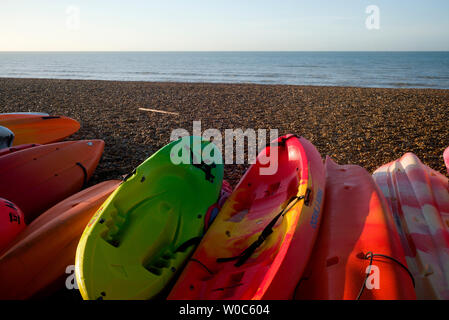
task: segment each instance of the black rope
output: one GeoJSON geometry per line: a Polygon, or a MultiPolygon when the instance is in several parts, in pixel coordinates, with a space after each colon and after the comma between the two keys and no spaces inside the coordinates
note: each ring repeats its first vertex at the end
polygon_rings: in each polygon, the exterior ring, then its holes
{"type": "Polygon", "coordinates": [[[136,173],[136,169],[135,169],[130,173],[129,173],[122,178],[123,182],[125,182],[132,176],[136,173]]]}
{"type": "MultiPolygon", "coordinates": [[[[412,281],[413,285],[414,288],[415,286],[415,282],[414,278],[412,274],[406,266],[398,260],[392,257],[386,255],[380,254],[375,254],[371,252],[367,252],[367,253],[364,257],[364,259],[370,260],[369,266],[371,267],[373,262],[373,258],[376,256],[386,258],[391,260],[396,263],[404,269],[406,270],[410,277],[412,281]]],[[[367,280],[371,273],[367,273],[361,288],[357,297],[356,300],[359,300],[365,289],[367,280]]]]}
{"type": "Polygon", "coordinates": [[[186,241],[178,247],[175,251],[176,252],[181,252],[185,251],[188,247],[199,244],[202,238],[202,236],[198,236],[190,239],[186,241]]]}
{"type": "Polygon", "coordinates": [[[294,288],[292,299],[296,299],[297,291],[300,286],[302,282],[302,281],[307,280],[309,279],[306,277],[301,277],[299,281],[295,287],[295,290],[294,288]]]}
{"type": "Polygon", "coordinates": [[[58,119],[60,118],[60,116],[44,116],[40,118],[43,120],[56,119],[58,119]]]}
{"type": "Polygon", "coordinates": [[[280,146],[285,147],[287,141],[292,138],[294,137],[298,139],[300,138],[300,137],[294,134],[290,136],[286,138],[287,137],[284,137],[280,138],[280,141],[275,140],[277,141],[267,143],[266,146],[266,147],[273,146],[280,146]]]}
{"type": "Polygon", "coordinates": [[[273,231],[274,226],[280,217],[285,215],[293,206],[295,204],[300,200],[304,199],[306,196],[296,196],[291,198],[287,206],[278,214],[277,214],[263,230],[259,236],[256,241],[255,241],[238,255],[233,257],[223,258],[219,258],[216,260],[218,263],[227,262],[235,260],[239,260],[235,264],[236,268],[244,264],[256,250],[257,248],[261,246],[268,237],[273,231]]]}
{"type": "Polygon", "coordinates": [[[199,260],[198,260],[194,258],[190,258],[189,260],[193,262],[195,262],[201,265],[209,274],[214,275],[214,273],[204,264],[199,260]]]}
{"type": "Polygon", "coordinates": [[[211,290],[212,292],[223,291],[227,289],[230,289],[238,287],[243,285],[243,283],[239,283],[237,284],[225,287],[213,289],[211,290]]]}
{"type": "Polygon", "coordinates": [[[81,164],[83,163],[77,162],[76,165],[78,165],[83,170],[84,178],[83,185],[83,189],[87,184],[88,176],[86,168],[81,164]]]}
{"type": "Polygon", "coordinates": [[[192,163],[194,167],[198,168],[204,172],[205,174],[205,179],[210,182],[213,183],[215,177],[212,173],[212,169],[216,167],[216,164],[214,163],[209,164],[211,165],[206,164],[201,158],[201,163],[199,164],[195,164],[194,161],[194,157],[195,157],[193,152],[191,148],[190,150],[192,158],[192,163]]]}

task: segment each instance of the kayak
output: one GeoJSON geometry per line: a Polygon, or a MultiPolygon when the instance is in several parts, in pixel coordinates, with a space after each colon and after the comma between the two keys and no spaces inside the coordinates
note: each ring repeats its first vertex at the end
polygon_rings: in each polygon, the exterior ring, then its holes
{"type": "Polygon", "coordinates": [[[0,300],[9,299],[26,299],[44,291],[53,290],[65,284],[61,279],[68,276],[65,272],[67,267],[74,264],[76,248],[80,237],[86,225],[96,211],[113,191],[117,188],[121,181],[117,180],[111,180],[95,185],[76,194],[59,203],[44,213],[25,228],[7,249],[0,254],[0,300]]]}
{"type": "Polygon", "coordinates": [[[21,210],[13,203],[5,199],[0,198],[0,251],[13,241],[14,238],[25,228],[25,224],[23,214],[21,210]]]}
{"type": "Polygon", "coordinates": [[[412,153],[407,153],[399,159],[384,165],[377,169],[373,174],[374,179],[379,186],[386,198],[398,229],[405,252],[408,265],[416,281],[416,291],[418,299],[449,299],[449,200],[448,179],[440,173],[426,166],[412,153]]]}
{"type": "Polygon", "coordinates": [[[5,127],[1,126],[0,127],[0,151],[5,148],[7,148],[11,147],[12,144],[14,139],[14,133],[9,129],[5,127]]]}
{"type": "Polygon", "coordinates": [[[174,278],[192,252],[203,233],[206,211],[218,200],[223,179],[223,166],[220,152],[214,143],[195,137],[186,137],[168,144],[158,151],[136,168],[107,200],[88,224],[81,238],[77,249],[75,269],[77,282],[83,299],[151,299],[161,294],[174,278]],[[187,156],[186,161],[178,162],[173,160],[179,152],[187,156]]]}
{"type": "Polygon", "coordinates": [[[447,150],[445,150],[443,155],[445,164],[447,169],[448,175],[449,173],[449,147],[447,148],[445,149],[447,150]]]}
{"type": "Polygon", "coordinates": [[[101,157],[105,143],[101,140],[83,140],[81,141],[69,141],[34,147],[8,154],[0,157],[0,196],[13,202],[23,211],[27,224],[46,210],[60,201],[77,192],[84,186],[93,173],[101,157]]]}
{"type": "Polygon", "coordinates": [[[46,144],[63,140],[64,139],[79,130],[80,126],[79,122],[70,118],[62,116],[45,116],[33,114],[23,114],[19,115],[0,116],[0,126],[3,126],[11,130],[15,136],[13,143],[13,145],[30,144],[30,143],[41,144],[46,144]]]}
{"type": "Polygon", "coordinates": [[[324,191],[325,176],[323,162],[319,153],[311,143],[302,137],[287,135],[275,140],[258,155],[255,163],[251,165],[225,203],[183,271],[167,298],[172,300],[199,299],[229,300],[289,299],[293,297],[294,289],[304,270],[316,239],[321,219],[321,206],[324,199],[324,191]]]}
{"type": "Polygon", "coordinates": [[[305,273],[296,290],[295,298],[310,300],[387,300],[416,299],[414,291],[413,280],[408,271],[404,253],[390,212],[383,196],[369,173],[358,165],[344,165],[340,166],[327,157],[325,165],[326,169],[326,196],[323,212],[323,220],[317,242],[305,273]]]}
{"type": "Polygon", "coordinates": [[[223,205],[232,192],[232,188],[228,181],[224,180],[223,179],[222,186],[219,198],[217,202],[211,206],[209,208],[205,216],[205,220],[204,231],[206,232],[209,227],[213,221],[214,221],[216,216],[217,216],[223,205]]]}
{"type": "Polygon", "coordinates": [[[1,149],[0,150],[0,156],[6,155],[18,151],[23,150],[34,147],[39,146],[38,144],[25,144],[21,145],[18,145],[18,146],[1,149]]]}

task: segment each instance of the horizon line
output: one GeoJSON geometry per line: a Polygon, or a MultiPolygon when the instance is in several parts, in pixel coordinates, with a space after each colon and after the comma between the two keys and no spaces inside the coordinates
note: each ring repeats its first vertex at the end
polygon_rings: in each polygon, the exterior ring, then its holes
{"type": "Polygon", "coordinates": [[[233,53],[237,52],[242,53],[242,52],[255,53],[268,52],[279,53],[312,52],[449,52],[449,50],[0,50],[0,53],[109,53],[117,53],[121,52],[126,53],[193,53],[215,53],[222,53],[226,52],[233,53]]]}

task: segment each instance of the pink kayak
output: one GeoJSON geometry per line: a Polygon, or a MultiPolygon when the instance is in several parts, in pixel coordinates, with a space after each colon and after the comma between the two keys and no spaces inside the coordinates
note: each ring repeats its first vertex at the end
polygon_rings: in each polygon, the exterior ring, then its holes
{"type": "Polygon", "coordinates": [[[440,173],[421,163],[417,156],[412,153],[407,153],[397,160],[382,166],[374,172],[373,177],[385,196],[392,212],[404,249],[408,266],[416,281],[416,291],[418,299],[449,299],[449,200],[448,179],[440,173]]]}
{"type": "Polygon", "coordinates": [[[444,161],[449,175],[449,147],[444,151],[443,158],[444,156],[444,161]]]}

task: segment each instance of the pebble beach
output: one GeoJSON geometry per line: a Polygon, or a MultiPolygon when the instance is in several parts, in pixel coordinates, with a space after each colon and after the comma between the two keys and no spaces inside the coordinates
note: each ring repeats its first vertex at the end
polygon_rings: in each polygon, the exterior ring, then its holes
{"type": "MultiPolygon", "coordinates": [[[[183,128],[192,133],[192,122],[201,120],[203,130],[213,128],[221,130],[224,137],[224,129],[278,129],[280,135],[291,133],[304,136],[316,146],[323,158],[328,155],[340,164],[358,164],[372,173],[379,165],[395,160],[407,152],[413,152],[426,164],[437,171],[446,172],[442,156],[444,150],[449,144],[449,90],[419,89],[396,89],[275,85],[132,82],[76,80],[19,79],[0,78],[0,112],[44,112],[54,115],[66,115],[81,122],[81,129],[69,140],[88,139],[103,139],[106,144],[103,157],[89,185],[120,177],[130,172],[148,157],[170,141],[172,129],[183,128]],[[161,110],[169,113],[143,111],[138,108],[161,110]]],[[[235,186],[249,165],[225,164],[225,179],[235,186]]]]}

